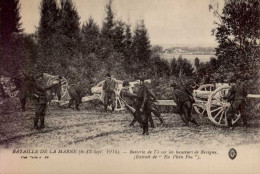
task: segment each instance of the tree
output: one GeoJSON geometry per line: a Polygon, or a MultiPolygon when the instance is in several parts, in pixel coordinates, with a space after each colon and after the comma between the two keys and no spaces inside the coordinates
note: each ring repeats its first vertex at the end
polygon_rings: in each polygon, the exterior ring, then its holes
{"type": "Polygon", "coordinates": [[[194,65],[196,69],[196,73],[198,73],[199,66],[200,64],[200,60],[196,57],[194,61],[194,65]]]}
{"type": "Polygon", "coordinates": [[[194,70],[191,63],[186,59],[183,59],[182,66],[181,70],[182,68],[182,73],[186,75],[187,76],[192,76],[194,71],[194,70]]]}
{"type": "Polygon", "coordinates": [[[45,39],[46,39],[50,38],[57,33],[58,12],[58,8],[55,0],[42,0],[40,6],[40,19],[38,31],[38,36],[40,40],[41,41],[43,41],[45,39]]]}
{"type": "Polygon", "coordinates": [[[184,58],[184,60],[180,55],[179,58],[177,60],[174,58],[172,59],[171,64],[171,69],[172,75],[175,75],[176,77],[180,77],[184,75],[187,76],[192,76],[193,74],[194,69],[193,69],[192,65],[188,60],[184,58]]]}
{"type": "Polygon", "coordinates": [[[103,24],[101,32],[102,36],[108,39],[108,40],[112,40],[113,38],[113,29],[115,28],[113,28],[115,24],[114,23],[114,14],[112,10],[112,0],[109,0],[108,4],[106,6],[106,16],[103,22],[103,24]]]}
{"type": "Polygon", "coordinates": [[[42,0],[41,7],[41,14],[40,23],[38,31],[39,39],[39,58],[37,62],[38,68],[43,72],[47,72],[51,74],[55,74],[66,75],[70,73],[70,70],[78,66],[81,62],[80,49],[81,42],[80,41],[80,26],[79,17],[76,9],[74,5],[71,0],[61,0],[60,7],[58,7],[55,0],[42,0]],[[68,68],[72,66],[73,68],[68,68]]]}
{"type": "Polygon", "coordinates": [[[115,22],[115,26],[113,30],[113,36],[112,43],[114,47],[115,51],[122,53],[124,52],[124,41],[125,37],[124,33],[125,23],[122,21],[120,20],[115,22]]]}
{"type": "Polygon", "coordinates": [[[131,26],[130,25],[126,25],[124,41],[123,41],[125,49],[124,48],[124,51],[126,55],[131,48],[132,44],[132,39],[131,26]]]}
{"type": "Polygon", "coordinates": [[[245,80],[253,78],[256,72],[257,67],[255,65],[256,58],[257,40],[259,41],[260,33],[260,25],[259,0],[228,0],[225,4],[222,14],[220,15],[217,10],[210,6],[210,9],[213,9],[214,14],[219,17],[219,22],[216,22],[217,26],[213,31],[215,35],[219,45],[216,50],[216,54],[220,63],[221,63],[220,68],[225,72],[234,72],[238,78],[245,80]]]}
{"type": "Polygon", "coordinates": [[[80,20],[80,18],[76,9],[73,3],[72,4],[72,0],[61,0],[61,6],[59,12],[59,25],[60,29],[58,30],[59,32],[60,33],[64,35],[71,40],[75,41],[77,42],[79,38],[80,26],[79,18],[80,20]]]}
{"type": "Polygon", "coordinates": [[[156,78],[161,77],[169,76],[171,74],[171,70],[169,62],[165,59],[162,59],[159,54],[153,54],[151,57],[151,75],[155,76],[156,78]]]}
{"type": "Polygon", "coordinates": [[[123,43],[124,49],[123,48],[124,59],[125,57],[124,61],[125,71],[129,74],[131,74],[132,70],[132,67],[129,65],[132,65],[133,59],[133,53],[132,55],[133,51],[132,46],[133,46],[132,44],[133,40],[131,30],[131,26],[129,25],[125,25],[125,31],[123,43]]]}
{"type": "Polygon", "coordinates": [[[153,53],[162,53],[163,51],[163,47],[158,45],[156,45],[152,47],[151,50],[153,53]]]}
{"type": "Polygon", "coordinates": [[[0,32],[1,34],[1,45],[7,44],[11,37],[12,33],[18,32],[17,33],[24,31],[23,30],[21,27],[22,24],[20,20],[21,19],[20,14],[20,5],[19,0],[9,0],[7,1],[1,1],[0,7],[1,9],[1,28],[0,32]]]}
{"type": "Polygon", "coordinates": [[[19,67],[19,66],[14,69],[12,68],[13,69],[7,68],[12,66],[14,62],[20,61],[18,56],[14,57],[11,56],[11,54],[16,55],[13,49],[12,48],[12,44],[14,44],[10,42],[15,39],[16,35],[19,35],[23,30],[21,27],[22,23],[20,21],[21,17],[20,16],[20,5],[19,0],[11,0],[7,1],[1,1],[0,7],[1,11],[1,16],[0,20],[1,24],[0,27],[1,51],[0,63],[0,67],[4,69],[2,70],[11,73],[9,74],[14,74],[19,67]],[[15,70],[15,72],[10,71],[15,70]]]}
{"type": "Polygon", "coordinates": [[[82,53],[85,55],[87,55],[91,53],[95,53],[97,51],[99,44],[98,45],[100,34],[100,33],[98,25],[95,23],[93,18],[91,16],[88,21],[84,24],[83,25],[81,30],[82,36],[82,43],[83,47],[82,53]]]}
{"type": "Polygon", "coordinates": [[[55,62],[54,64],[55,60],[59,56],[58,51],[59,47],[58,46],[59,41],[58,32],[58,24],[59,26],[58,15],[59,10],[58,8],[55,0],[42,0],[40,6],[40,18],[39,27],[37,30],[37,35],[39,46],[39,55],[37,61],[37,65],[38,71],[52,73],[53,69],[57,69],[55,62]]]}
{"type": "Polygon", "coordinates": [[[150,73],[148,71],[150,63],[151,51],[151,47],[149,38],[147,30],[144,23],[144,20],[141,20],[137,25],[134,31],[133,42],[133,58],[135,62],[133,65],[134,71],[141,71],[146,73],[150,73]]]}
{"type": "MultiPolygon", "coordinates": [[[[61,73],[67,75],[71,73],[68,68],[69,66],[76,69],[76,70],[79,75],[74,77],[77,81],[79,81],[83,78],[80,73],[81,70],[84,69],[83,64],[84,58],[81,53],[80,49],[82,45],[80,35],[80,18],[79,16],[76,8],[72,1],[73,0],[61,0],[61,3],[59,11],[58,32],[59,41],[58,44],[58,51],[57,51],[59,55],[57,58],[55,63],[60,64],[60,69],[57,73],[61,73]]],[[[73,80],[71,77],[69,80],[73,80]]]]}

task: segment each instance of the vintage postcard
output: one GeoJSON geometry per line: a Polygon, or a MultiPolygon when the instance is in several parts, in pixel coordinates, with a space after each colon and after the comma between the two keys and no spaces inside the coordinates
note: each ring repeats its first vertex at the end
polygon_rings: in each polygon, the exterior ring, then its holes
{"type": "Polygon", "coordinates": [[[226,174],[256,174],[260,173],[260,64],[260,0],[2,0],[0,5],[1,13],[0,104],[0,174],[26,174],[117,173],[135,173],[226,174]]]}

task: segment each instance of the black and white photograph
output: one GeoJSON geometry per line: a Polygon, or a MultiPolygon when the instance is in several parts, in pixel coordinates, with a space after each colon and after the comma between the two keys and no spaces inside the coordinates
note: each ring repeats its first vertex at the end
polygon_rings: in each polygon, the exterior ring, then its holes
{"type": "Polygon", "coordinates": [[[255,0],[1,0],[0,9],[0,38],[1,42],[0,57],[0,174],[42,174],[101,173],[152,173],[209,174],[213,173],[256,174],[260,172],[260,0],[255,0]]]}

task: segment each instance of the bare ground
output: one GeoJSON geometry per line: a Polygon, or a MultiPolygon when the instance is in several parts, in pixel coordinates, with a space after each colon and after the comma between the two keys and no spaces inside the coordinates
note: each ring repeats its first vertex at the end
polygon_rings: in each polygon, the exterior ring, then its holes
{"type": "Polygon", "coordinates": [[[256,144],[260,142],[260,124],[259,113],[254,117],[249,119],[249,128],[244,128],[241,123],[232,131],[227,128],[219,127],[214,126],[206,117],[201,119],[195,115],[195,117],[201,125],[198,127],[193,126],[187,127],[181,126],[182,122],[179,116],[173,113],[166,113],[162,115],[166,123],[165,125],[159,124],[159,120],[154,117],[156,128],[149,128],[150,135],[146,136],[141,135],[142,130],[137,123],[134,127],[130,127],[129,124],[133,118],[131,114],[123,112],[115,113],[104,113],[101,111],[87,110],[82,107],[82,111],[74,111],[73,109],[61,108],[54,106],[48,107],[47,115],[45,119],[47,128],[40,130],[33,129],[34,107],[29,107],[25,113],[20,112],[18,106],[12,106],[4,107],[3,102],[0,108],[0,148],[42,148],[84,148],[95,149],[114,148],[118,149],[139,148],[148,148],[189,147],[225,147],[252,144],[256,144]]]}

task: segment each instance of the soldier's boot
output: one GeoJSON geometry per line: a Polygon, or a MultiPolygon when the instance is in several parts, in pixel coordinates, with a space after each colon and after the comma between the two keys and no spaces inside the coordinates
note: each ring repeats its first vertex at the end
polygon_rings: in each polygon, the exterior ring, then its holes
{"type": "Polygon", "coordinates": [[[155,128],[153,118],[152,120],[152,116],[150,116],[149,119],[150,124],[152,128],[155,128]]]}
{"type": "Polygon", "coordinates": [[[143,135],[149,135],[148,128],[148,123],[144,125],[143,130],[143,135]]]}
{"type": "Polygon", "coordinates": [[[163,124],[165,123],[162,117],[159,117],[159,119],[162,125],[163,124]]]}
{"type": "Polygon", "coordinates": [[[133,114],[135,122],[137,121],[139,124],[142,129],[143,127],[143,123],[142,119],[140,115],[142,113],[136,112],[133,114]]]}
{"type": "Polygon", "coordinates": [[[78,102],[75,106],[75,109],[79,111],[80,109],[79,110],[79,105],[78,102]]]}
{"type": "Polygon", "coordinates": [[[158,118],[162,125],[163,123],[164,125],[164,121],[161,116],[160,112],[159,112],[155,110],[153,110],[154,115],[157,117],[158,117],[158,118]]]}
{"type": "Polygon", "coordinates": [[[112,110],[113,113],[115,109],[115,108],[113,105],[112,110]]]}
{"type": "Polygon", "coordinates": [[[143,124],[143,135],[149,135],[148,128],[148,123],[149,115],[144,115],[144,117],[143,121],[144,119],[143,124]]]}
{"type": "Polygon", "coordinates": [[[21,107],[22,111],[25,112],[25,109],[26,99],[20,99],[21,107]]]}
{"type": "Polygon", "coordinates": [[[185,114],[180,114],[180,116],[184,123],[183,122],[182,126],[189,126],[189,122],[185,116],[185,114]]]}
{"type": "Polygon", "coordinates": [[[133,119],[133,120],[130,124],[129,126],[134,126],[134,125],[137,120],[135,119],[133,119]]]}
{"type": "Polygon", "coordinates": [[[242,113],[241,113],[243,124],[245,127],[248,127],[247,119],[246,116],[242,113]]]}
{"type": "Polygon", "coordinates": [[[227,115],[228,117],[227,118],[227,122],[228,126],[230,129],[231,130],[235,129],[233,127],[232,121],[233,115],[229,114],[227,115]]]}
{"type": "Polygon", "coordinates": [[[37,116],[35,116],[34,121],[34,129],[39,129],[38,124],[39,117],[37,116]]]}
{"type": "Polygon", "coordinates": [[[44,120],[45,122],[44,118],[46,117],[42,116],[40,117],[40,121],[41,123],[40,128],[45,128],[45,127],[44,120]]]}
{"type": "Polygon", "coordinates": [[[68,108],[70,108],[73,102],[73,99],[70,99],[69,101],[68,108]]]}
{"type": "Polygon", "coordinates": [[[107,114],[107,105],[104,105],[104,110],[107,114]]]}
{"type": "Polygon", "coordinates": [[[198,126],[199,126],[198,122],[193,118],[191,118],[190,122],[198,126]]]}

